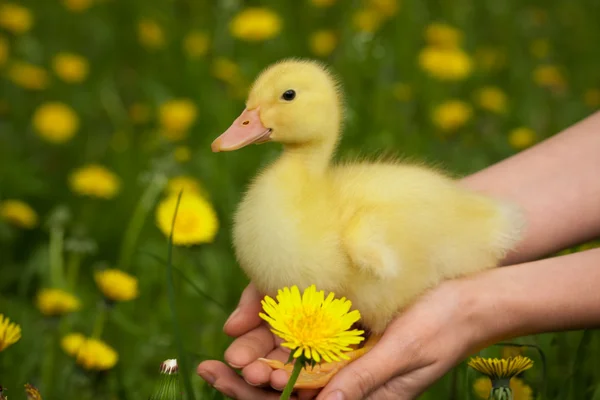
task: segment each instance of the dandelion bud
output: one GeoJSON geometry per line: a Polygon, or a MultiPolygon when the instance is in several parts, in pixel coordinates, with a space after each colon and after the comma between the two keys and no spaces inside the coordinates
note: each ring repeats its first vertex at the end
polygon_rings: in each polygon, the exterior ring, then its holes
{"type": "Polygon", "coordinates": [[[178,370],[177,359],[170,359],[162,362],[160,369],[160,376],[153,393],[148,400],[179,400],[183,399],[178,370]]]}

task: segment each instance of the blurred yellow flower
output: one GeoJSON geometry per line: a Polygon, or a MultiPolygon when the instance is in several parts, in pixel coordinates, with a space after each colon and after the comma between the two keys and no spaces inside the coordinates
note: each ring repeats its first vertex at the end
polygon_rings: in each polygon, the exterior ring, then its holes
{"type": "Polygon", "coordinates": [[[47,102],[37,108],[33,116],[33,124],[39,136],[48,141],[54,143],[63,143],[71,139],[76,133],[79,127],[79,119],[76,113],[66,104],[58,102],[47,102]]]}
{"type": "Polygon", "coordinates": [[[479,106],[483,109],[496,113],[501,114],[506,112],[507,106],[507,99],[506,95],[502,90],[497,87],[493,86],[487,86],[479,89],[476,93],[476,101],[479,106]]]}
{"type": "Polygon", "coordinates": [[[153,50],[162,48],[165,44],[165,36],[162,28],[157,22],[146,18],[144,18],[139,21],[137,26],[138,34],[138,38],[141,44],[148,49],[153,50]]]}
{"type": "Polygon", "coordinates": [[[309,45],[312,53],[318,56],[323,57],[327,56],[333,52],[337,45],[338,40],[336,35],[333,31],[329,30],[320,30],[315,32],[310,36],[309,41],[309,45]]]}
{"type": "MultiPolygon", "coordinates": [[[[525,383],[522,379],[514,377],[510,381],[510,387],[512,391],[513,396],[513,400],[533,400],[533,393],[531,387],[525,383]]],[[[473,387],[475,393],[479,398],[484,399],[488,399],[492,388],[492,384],[490,378],[483,376],[485,377],[480,377],[474,382],[473,387]]]]}
{"type": "Polygon", "coordinates": [[[511,131],[508,136],[508,142],[511,147],[517,150],[521,150],[529,147],[534,144],[536,140],[536,136],[535,132],[531,129],[526,127],[520,127],[511,131]]]}
{"type": "Polygon", "coordinates": [[[468,54],[458,48],[444,48],[432,46],[427,46],[419,53],[419,62],[422,68],[433,77],[442,80],[460,80],[466,78],[472,72],[472,62],[468,54]]]}
{"type": "Polygon", "coordinates": [[[498,70],[504,67],[506,63],[506,55],[504,51],[496,48],[490,47],[484,47],[478,48],[475,52],[475,59],[478,67],[486,71],[498,70]]]}
{"type": "Polygon", "coordinates": [[[530,52],[535,58],[542,59],[547,57],[550,51],[550,44],[548,39],[536,39],[530,43],[530,52]]]}
{"type": "Polygon", "coordinates": [[[23,34],[30,30],[33,24],[33,17],[29,9],[19,4],[9,2],[0,5],[0,26],[15,34],[23,34]]]}
{"type": "Polygon", "coordinates": [[[119,190],[120,186],[120,180],[115,174],[102,165],[95,164],[91,164],[77,169],[70,174],[69,179],[69,185],[71,190],[78,195],[85,196],[107,199],[115,197],[119,190]]]}
{"type": "Polygon", "coordinates": [[[183,49],[188,57],[194,59],[202,57],[206,54],[210,44],[210,40],[207,34],[203,32],[194,31],[189,33],[184,37],[183,42],[183,49]]]}
{"type": "MultiPolygon", "coordinates": [[[[181,201],[178,208],[173,233],[173,243],[176,245],[191,245],[212,242],[218,230],[219,224],[216,214],[210,203],[201,195],[191,193],[181,195],[181,201]]],[[[171,194],[164,199],[158,206],[156,210],[156,220],[159,228],[165,236],[170,237],[172,223],[178,198],[178,194],[171,194]]]]}
{"type": "Polygon", "coordinates": [[[162,132],[164,136],[171,140],[179,140],[183,138],[191,126],[195,121],[197,117],[197,109],[194,103],[189,99],[172,99],[160,105],[159,110],[159,121],[163,131],[162,132]]]}
{"type": "Polygon", "coordinates": [[[435,125],[444,131],[450,131],[455,130],[465,125],[470,119],[473,113],[471,106],[463,101],[459,100],[450,100],[438,106],[433,112],[432,118],[435,125]]]}
{"type": "Polygon", "coordinates": [[[62,0],[63,5],[69,10],[73,12],[80,12],[84,11],[89,8],[93,5],[93,0],[62,0]]]}
{"type": "Polygon", "coordinates": [[[402,102],[407,102],[411,100],[413,92],[412,87],[408,84],[399,82],[392,85],[392,93],[394,97],[398,100],[402,102]]]}
{"type": "Polygon", "coordinates": [[[0,66],[4,65],[6,62],[8,58],[9,50],[9,45],[8,41],[5,37],[0,35],[0,66]]]}
{"type": "Polygon", "coordinates": [[[79,83],[86,79],[88,74],[89,66],[88,60],[79,55],[70,53],[59,53],[52,59],[52,66],[57,76],[67,83],[79,83]]]}
{"type": "Polygon", "coordinates": [[[135,103],[130,106],[129,111],[129,116],[133,123],[138,124],[143,124],[149,121],[151,116],[151,111],[149,106],[145,104],[139,103],[135,103]]]}
{"type": "Polygon", "coordinates": [[[118,360],[118,355],[116,351],[101,340],[85,337],[79,333],[71,333],[62,338],[61,342],[61,346],[67,354],[75,358],[77,364],[88,370],[107,370],[115,366],[118,360]]]}
{"type": "Polygon", "coordinates": [[[592,108],[596,108],[600,107],[600,89],[594,89],[588,89],[584,94],[584,101],[586,105],[592,108]]]}
{"type": "Polygon", "coordinates": [[[279,15],[267,8],[259,7],[248,7],[234,16],[230,23],[230,31],[233,37],[243,40],[250,41],[262,41],[270,39],[278,35],[282,28],[282,21],[279,15]]]}
{"type": "Polygon", "coordinates": [[[393,16],[397,13],[399,8],[399,4],[398,0],[367,0],[367,6],[375,10],[384,16],[389,18],[393,16]]]}
{"type": "Polygon", "coordinates": [[[105,269],[94,273],[94,277],[97,285],[106,299],[113,301],[129,301],[139,296],[138,287],[138,282],[137,278],[118,269],[105,269]]]}
{"type": "Polygon", "coordinates": [[[447,48],[455,48],[461,45],[463,35],[461,31],[445,23],[439,23],[432,23],[426,27],[425,34],[425,38],[429,45],[447,48]]]}
{"type": "Polygon", "coordinates": [[[177,176],[170,179],[167,184],[166,191],[169,195],[173,195],[177,196],[182,190],[185,195],[190,193],[205,196],[206,192],[195,178],[188,176],[181,175],[183,176],[177,176]]]}
{"type": "Polygon", "coordinates": [[[70,293],[60,289],[52,288],[46,288],[39,291],[37,295],[37,306],[41,313],[47,316],[57,316],[73,312],[79,310],[81,307],[81,302],[77,297],[70,293]]]}
{"type": "Polygon", "coordinates": [[[21,228],[30,229],[36,226],[38,222],[38,214],[27,204],[19,200],[8,199],[0,202],[0,217],[13,225],[21,228]]]}
{"type": "Polygon", "coordinates": [[[363,8],[355,11],[352,17],[353,26],[357,31],[367,33],[373,33],[378,30],[381,25],[384,21],[384,17],[381,13],[374,9],[370,8],[363,8]]]}
{"type": "Polygon", "coordinates": [[[233,84],[239,81],[241,78],[239,67],[236,63],[229,59],[222,57],[217,57],[214,61],[211,67],[211,71],[213,75],[218,79],[230,84],[233,84]]]}
{"type": "Polygon", "coordinates": [[[20,86],[26,89],[35,90],[43,90],[48,86],[49,80],[48,74],[44,68],[26,62],[16,61],[9,66],[8,75],[9,79],[19,86],[20,86]]]}
{"type": "Polygon", "coordinates": [[[10,321],[7,317],[0,313],[0,351],[4,350],[11,345],[17,342],[21,337],[21,329],[20,325],[10,321]]]}
{"type": "Polygon", "coordinates": [[[538,66],[533,72],[533,78],[535,83],[542,87],[554,89],[564,89],[567,84],[565,79],[561,71],[556,65],[547,64],[538,66]]]}
{"type": "Polygon", "coordinates": [[[188,162],[191,158],[191,150],[186,146],[177,146],[174,150],[174,151],[173,155],[175,160],[180,163],[184,163],[188,162]]]}
{"type": "Polygon", "coordinates": [[[310,0],[313,5],[317,7],[328,7],[334,4],[336,0],[310,0]]]}

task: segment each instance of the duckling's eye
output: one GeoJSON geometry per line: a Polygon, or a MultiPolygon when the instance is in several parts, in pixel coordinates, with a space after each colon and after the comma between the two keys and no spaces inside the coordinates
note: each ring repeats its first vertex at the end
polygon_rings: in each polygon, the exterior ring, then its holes
{"type": "Polygon", "coordinates": [[[285,100],[287,101],[291,101],[295,98],[296,94],[297,93],[293,90],[288,90],[284,92],[281,97],[285,100]]]}

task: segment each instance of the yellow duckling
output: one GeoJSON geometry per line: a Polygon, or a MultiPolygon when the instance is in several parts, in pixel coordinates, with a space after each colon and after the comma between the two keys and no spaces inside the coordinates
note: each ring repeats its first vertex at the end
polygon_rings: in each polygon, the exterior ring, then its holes
{"type": "MultiPolygon", "coordinates": [[[[311,61],[287,60],[272,65],[259,75],[250,92],[245,109],[227,130],[212,143],[212,151],[232,151],[253,143],[280,142],[284,149],[283,154],[253,180],[235,215],[233,234],[235,252],[241,267],[262,293],[274,296],[279,288],[296,284],[302,290],[311,285],[347,297],[361,313],[364,326],[377,338],[394,316],[418,296],[441,281],[494,267],[519,238],[522,223],[519,212],[510,205],[465,189],[439,171],[424,166],[390,162],[333,163],[331,159],[339,139],[342,120],[342,98],[337,81],[322,65],[311,61]]],[[[319,376],[303,371],[295,388],[323,387],[340,365],[323,365],[319,376]]],[[[267,361],[275,368],[284,367],[280,362],[267,361]]],[[[364,350],[351,355],[357,358],[364,350]]]]}

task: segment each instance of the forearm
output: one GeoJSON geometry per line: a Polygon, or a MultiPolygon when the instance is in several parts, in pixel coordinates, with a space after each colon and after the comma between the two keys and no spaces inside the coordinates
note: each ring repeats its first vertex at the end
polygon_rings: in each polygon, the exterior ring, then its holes
{"type": "Polygon", "coordinates": [[[524,236],[517,249],[504,260],[504,265],[531,260],[590,239],[600,234],[600,139],[600,111],[586,119],[530,149],[463,179],[463,184],[470,188],[517,204],[523,209],[526,221],[524,236]]]}
{"type": "Polygon", "coordinates": [[[465,279],[462,290],[468,292],[472,325],[473,343],[482,347],[498,341],[531,334],[568,330],[573,330],[600,326],[600,248],[565,256],[546,259],[518,265],[490,270],[465,279]]]}

